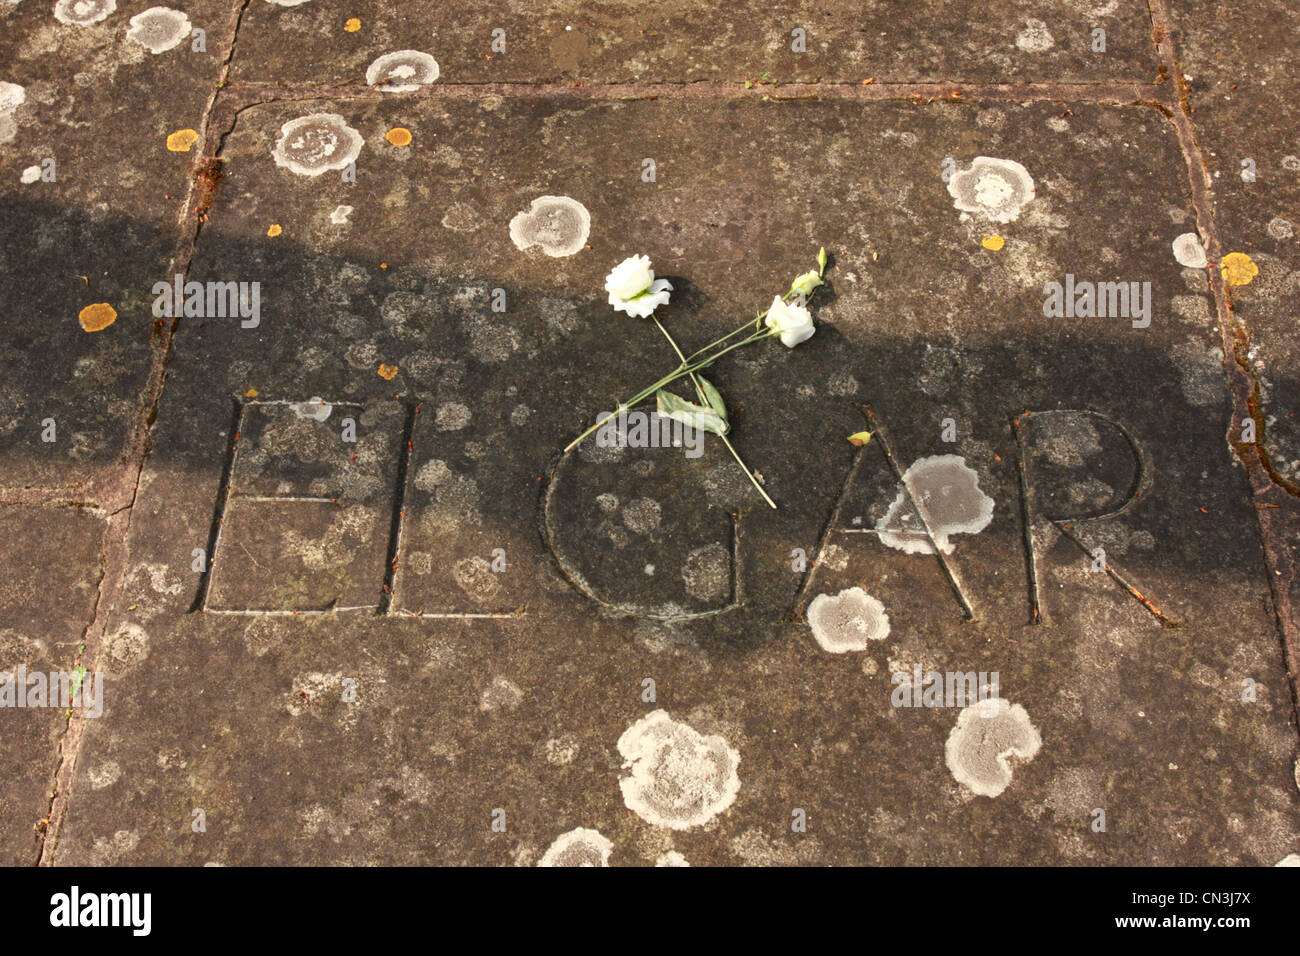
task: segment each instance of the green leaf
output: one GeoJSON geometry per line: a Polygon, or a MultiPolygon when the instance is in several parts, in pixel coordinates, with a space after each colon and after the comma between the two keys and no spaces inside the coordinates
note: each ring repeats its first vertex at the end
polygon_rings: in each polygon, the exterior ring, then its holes
{"type": "Polygon", "coordinates": [[[726,423],[728,419],[727,410],[723,398],[718,390],[706,379],[701,376],[696,376],[704,393],[705,398],[711,410],[726,423]]]}
{"type": "Polygon", "coordinates": [[[661,388],[656,394],[658,415],[681,422],[690,427],[719,435],[725,435],[730,428],[724,416],[719,414],[712,409],[693,404],[661,388]]]}
{"type": "Polygon", "coordinates": [[[71,674],[71,679],[70,696],[75,697],[80,690],[88,671],[84,665],[77,665],[73,670],[71,674]]]}
{"type": "Polygon", "coordinates": [[[819,251],[817,259],[819,267],[819,276],[824,276],[824,273],[827,262],[827,254],[823,246],[819,251]]]}

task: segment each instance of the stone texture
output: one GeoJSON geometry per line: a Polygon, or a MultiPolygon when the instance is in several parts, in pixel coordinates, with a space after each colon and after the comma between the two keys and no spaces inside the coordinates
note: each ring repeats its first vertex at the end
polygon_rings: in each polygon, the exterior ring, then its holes
{"type": "Polygon", "coordinates": [[[998,0],[965,19],[934,2],[761,6],[333,4],[210,1],[185,10],[209,45],[151,54],[124,37],[137,1],[92,27],[63,26],[33,3],[0,8],[0,80],[25,86],[26,100],[0,128],[0,232],[7,400],[0,423],[0,529],[18,548],[0,595],[0,666],[72,667],[80,648],[107,680],[104,716],[1,709],[5,861],[63,864],[535,864],[577,830],[590,858],[615,865],[922,864],[1269,865],[1300,848],[1294,704],[1279,627],[1295,588],[1288,413],[1290,263],[1295,119],[1268,91],[1288,89],[1285,36],[1215,3],[1173,0],[1173,50],[1190,76],[1191,130],[1217,172],[1211,208],[1198,210],[1159,49],[1167,8],[1120,0],[998,0]],[[640,252],[674,288],[658,317],[689,353],[758,313],[814,262],[819,245],[831,254],[812,339],[790,351],[772,340],[731,353],[704,374],[726,397],[733,442],[780,508],[769,509],[714,435],[695,458],[684,448],[563,447],[674,359],[655,324],[613,312],[601,287],[612,266],[640,252]],[[1229,443],[1241,409],[1207,272],[1178,265],[1170,243],[1199,225],[1260,263],[1261,276],[1232,295],[1279,485],[1229,443]],[[185,315],[165,341],[149,307],[172,263],[192,281],[258,293],[256,313],[185,315]],[[924,697],[927,672],[996,681],[1016,756],[1003,771],[965,701],[924,697]],[[1135,283],[1149,312],[1067,318],[1044,311],[1050,282],[1135,283]],[[569,196],[588,213],[588,232],[520,249],[510,223],[542,196],[569,196]],[[430,90],[382,94],[363,83],[375,57],[406,48],[433,54],[441,74],[430,90]],[[818,644],[804,616],[811,600],[863,592],[833,624],[868,637],[818,644]],[[363,140],[353,168],[320,130],[288,143],[285,124],[322,113],[363,140]],[[187,181],[208,155],[224,173],[198,223],[187,181]],[[101,333],[82,332],[76,313],[90,302],[112,303],[119,318],[101,333]],[[213,141],[169,152],[167,135],[212,124],[213,141]],[[23,169],[55,155],[58,181],[22,183],[23,169]],[[1258,164],[1253,185],[1236,175],[1242,150],[1258,164]],[[42,418],[56,418],[60,439],[40,442],[42,418]],[[1089,49],[1093,26],[1107,30],[1107,53],[1089,49]],[[117,510],[105,536],[99,490],[117,510]],[[802,25],[809,51],[788,48],[802,25]]]}

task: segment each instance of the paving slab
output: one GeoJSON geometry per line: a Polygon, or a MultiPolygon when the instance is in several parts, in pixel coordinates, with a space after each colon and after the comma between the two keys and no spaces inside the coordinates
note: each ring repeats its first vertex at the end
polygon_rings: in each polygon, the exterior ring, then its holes
{"type": "Polygon", "coordinates": [[[150,288],[168,276],[170,261],[182,236],[180,222],[195,152],[168,150],[169,135],[199,126],[223,64],[219,43],[236,0],[202,0],[187,6],[191,27],[209,31],[211,45],[197,53],[189,29],[180,45],[157,54],[128,36],[130,18],[152,6],[143,2],[121,3],[105,18],[84,25],[58,22],[49,3],[0,4],[0,101],[0,353],[5,371],[0,391],[0,446],[6,487],[82,488],[96,475],[124,460],[151,366],[155,328],[150,288]]]}
{"type": "Polygon", "coordinates": [[[0,691],[0,798],[0,862],[7,866],[31,866],[39,855],[37,828],[48,815],[54,778],[60,755],[60,741],[68,720],[66,708],[51,706],[48,691],[37,697],[38,687],[47,688],[51,673],[71,674],[92,613],[102,569],[101,542],[103,519],[76,508],[0,507],[0,533],[6,542],[6,559],[0,579],[0,680],[10,685],[11,696],[0,691]],[[19,683],[31,694],[18,692],[19,683]]]}
{"type": "Polygon", "coordinates": [[[668,2],[650,8],[623,2],[522,2],[468,6],[413,0],[401,4],[317,2],[293,5],[253,0],[244,16],[231,76],[235,82],[282,84],[363,84],[372,65],[385,55],[412,50],[433,57],[442,83],[752,82],[967,82],[1153,80],[1158,68],[1146,4],[1132,0],[996,0],[981,5],[978,19],[937,0],[874,0],[820,4],[815,10],[789,0],[774,3],[668,2]]]}
{"type": "Polygon", "coordinates": [[[1300,87],[1294,68],[1294,40],[1300,30],[1300,13],[1291,4],[1265,1],[1244,18],[1232,4],[1212,2],[1175,2],[1174,15],[1193,117],[1213,183],[1213,208],[1223,254],[1246,253],[1259,271],[1249,283],[1229,289],[1234,314],[1241,324],[1241,359],[1248,363],[1259,389],[1258,432],[1273,472],[1293,493],[1300,489],[1300,425],[1296,371],[1300,358],[1294,331],[1300,301],[1300,171],[1300,109],[1295,106],[1300,87]]]}
{"type": "Polygon", "coordinates": [[[531,863],[590,854],[617,864],[652,864],[674,851],[692,863],[1275,863],[1300,842],[1291,703],[1247,481],[1224,438],[1230,410],[1216,320],[1202,272],[1174,262],[1169,242],[1194,216],[1173,125],[1149,106],[649,100],[582,103],[516,94],[466,100],[347,98],[245,108],[221,150],[226,172],[189,273],[196,283],[258,283],[258,313],[192,316],[181,323],[132,518],[126,586],[113,597],[98,655],[108,680],[104,718],[87,724],[57,851],[57,863],[531,863]],[[732,353],[707,372],[731,408],[731,439],[780,508],[768,509],[717,440],[692,459],[683,448],[562,448],[672,358],[656,327],[611,311],[601,284],[623,257],[644,252],[675,289],[659,316],[689,352],[736,327],[812,266],[819,244],[832,254],[827,286],[812,298],[818,333],[791,351],[770,340],[732,353]],[[999,685],[990,717],[952,706],[909,706],[902,689],[932,671],[999,685]],[[1125,314],[1114,286],[1104,316],[1046,315],[1051,283],[1137,283],[1125,314]],[[525,232],[567,257],[512,242],[510,222],[542,196],[572,196],[591,219],[562,213],[525,232]],[[577,827],[598,830],[610,845],[552,846],[577,827]],[[354,170],[330,148],[361,139],[354,170]],[[860,449],[844,439],[865,427],[874,437],[860,449]],[[335,167],[299,176],[292,164],[335,167]]]}

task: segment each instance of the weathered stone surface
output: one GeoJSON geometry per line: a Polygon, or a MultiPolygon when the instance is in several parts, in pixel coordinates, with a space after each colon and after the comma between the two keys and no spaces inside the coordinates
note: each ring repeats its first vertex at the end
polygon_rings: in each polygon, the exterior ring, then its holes
{"type": "Polygon", "coordinates": [[[1258,383],[1262,405],[1260,439],[1278,476],[1294,490],[1300,487],[1300,424],[1296,374],[1300,362],[1295,326],[1300,299],[1300,111],[1300,80],[1296,76],[1293,38],[1300,27],[1300,12],[1286,2],[1264,2],[1247,13],[1231,3],[1203,1],[1174,4],[1183,69],[1189,77],[1189,97],[1198,133],[1213,180],[1214,215],[1224,253],[1248,253],[1260,272],[1249,284],[1230,289],[1233,310],[1243,334],[1242,353],[1258,383]]]}
{"type": "Polygon", "coordinates": [[[165,142],[173,131],[199,126],[220,69],[221,53],[215,47],[235,0],[204,0],[186,5],[192,22],[211,31],[213,45],[205,54],[191,51],[191,41],[158,55],[124,36],[129,18],[126,3],[106,20],[85,27],[57,22],[48,3],[0,4],[0,81],[24,88],[24,102],[11,112],[0,111],[0,356],[5,372],[0,389],[0,443],[6,487],[81,487],[101,469],[121,461],[134,424],[151,359],[153,283],[168,278],[169,261],[180,238],[177,213],[184,206],[194,152],[170,152],[165,142]],[[106,302],[116,313],[116,322],[101,331],[85,332],[77,319],[83,307],[106,302]],[[54,441],[43,441],[49,418],[55,421],[54,441]],[[25,182],[34,166],[41,178],[25,182]]]}
{"type": "Polygon", "coordinates": [[[1271,0],[1251,10],[1200,0],[994,0],[974,14],[926,0],[826,4],[397,4],[200,0],[139,27],[150,0],[123,0],[88,26],[59,23],[47,3],[0,4],[0,498],[0,533],[11,546],[0,589],[0,668],[70,669],[81,650],[107,680],[104,716],[0,708],[0,855],[11,864],[398,863],[509,864],[1271,864],[1300,848],[1295,716],[1276,619],[1297,604],[1293,382],[1297,133],[1287,8],[1271,0]],[[688,353],[729,332],[813,266],[819,245],[831,252],[826,286],[811,297],[817,334],[793,350],[769,340],[729,354],[704,374],[726,396],[731,440],[780,509],[769,509],[721,440],[637,448],[565,444],[675,360],[656,324],[612,311],[602,284],[613,265],[640,252],[674,288],[656,315],[688,353]],[[1230,292],[1277,486],[1243,464],[1209,276],[1227,251],[1249,252],[1261,273],[1230,292]],[[1216,250],[1205,268],[1180,266],[1171,243],[1212,220],[1198,217],[1158,55],[1168,8],[1190,95],[1192,135],[1211,163],[1216,250]],[[1049,284],[1121,283],[1139,299],[1101,315],[1052,312],[1049,284]],[[169,350],[159,338],[152,286],[182,270],[202,287],[169,350]],[[189,176],[209,150],[225,173],[197,229],[189,176]],[[995,707],[923,694],[929,671],[1001,696],[995,707]],[[429,89],[386,93],[365,84],[377,58],[408,49],[429,55],[374,67],[394,86],[438,77],[429,89]],[[210,124],[217,141],[169,150],[168,135],[210,124]],[[117,314],[100,332],[84,331],[77,314],[98,302],[117,314]],[[939,83],[935,102],[889,83],[939,83]],[[80,506],[110,490],[115,517],[80,506]]]}
{"type": "Polygon", "coordinates": [[[132,565],[151,590],[116,602],[108,625],[109,711],[88,728],[58,858],[63,862],[536,862],[559,834],[587,826],[613,840],[612,863],[648,863],[673,848],[693,863],[1273,863],[1292,849],[1298,830],[1290,707],[1247,490],[1223,439],[1229,407],[1203,278],[1172,261],[1168,244],[1191,212],[1173,131],[1156,109],[1042,105],[638,102],[577,105],[516,96],[502,101],[345,100],[246,109],[223,149],[228,178],[199,244],[194,279],[262,282],[260,324],[217,318],[182,325],[132,525],[132,565]],[[613,314],[599,289],[608,270],[630,252],[645,252],[675,289],[660,317],[688,352],[730,330],[811,265],[819,242],[833,254],[828,287],[813,298],[819,332],[793,351],[769,341],[732,354],[706,373],[728,399],[735,443],[781,508],[768,510],[715,439],[693,460],[680,449],[560,449],[585,426],[672,359],[654,324],[613,314]],[[225,484],[237,496],[246,462],[260,492],[335,495],[350,453],[304,438],[293,455],[259,454],[268,431],[243,436],[228,475],[234,404],[329,401],[332,427],[346,405],[409,407],[406,430],[384,429],[372,481],[338,509],[375,508],[328,594],[386,580],[375,542],[396,540],[395,598],[375,609],[292,614],[326,598],[313,557],[337,551],[278,517],[224,518],[213,578],[280,597],[252,614],[187,613],[204,587],[189,556],[208,542],[225,484]],[[655,708],[736,750],[741,784],[734,804],[704,826],[679,831],[649,825],[623,802],[618,739],[655,708]],[[944,763],[959,708],[891,707],[892,674],[924,670],[999,673],[1000,695],[1024,708],[1043,744],[998,797],[972,796],[944,763]],[[276,166],[271,152],[284,122],[312,112],[336,113],[365,137],[354,186],[334,172],[307,179],[276,166]],[[982,154],[1023,163],[1037,191],[1009,223],[962,218],[941,175],[947,157],[961,170],[982,154]],[[890,632],[860,652],[827,654],[801,619],[805,602],[858,585],[885,605],[890,632]],[[571,195],[590,211],[589,247],[560,260],[510,242],[509,220],[539,195],[571,195]],[[1151,318],[1047,318],[1043,285],[1071,274],[1081,281],[1151,282],[1151,318]],[[900,492],[887,449],[953,550],[943,556],[975,618],[969,623],[937,557],[893,546],[876,530],[900,492]],[[1107,566],[1182,627],[1170,628],[1093,562],[1100,547],[1107,566]],[[1025,541],[1032,540],[1043,624],[1033,626],[1025,541]],[[961,458],[936,485],[915,462],[944,454],[961,458]],[[98,760],[130,771],[98,791],[86,778],[98,760]],[[245,533],[260,544],[253,561],[229,546],[245,533]],[[659,156],[656,182],[641,181],[639,157],[659,156]],[[385,130],[411,129],[411,147],[389,146],[385,130]],[[861,450],[843,440],[865,426],[877,435],[861,450]],[[808,833],[790,832],[794,809],[807,812],[808,833]],[[344,226],[329,219],[339,204],[354,207],[344,226]],[[492,290],[505,289],[506,312],[492,312],[492,290]],[[1096,808],[1106,810],[1107,832],[1090,830],[1096,808]],[[817,565],[797,572],[798,548],[817,565]]]}
{"type": "Polygon", "coordinates": [[[815,11],[785,0],[774,4],[674,2],[646,6],[621,2],[515,2],[494,7],[409,0],[403,4],[359,3],[345,11],[317,2],[287,8],[255,0],[245,13],[232,76],[237,81],[306,84],[365,83],[368,67],[383,54],[412,49],[434,56],[443,82],[595,82],[778,81],[1005,82],[1049,79],[1078,82],[1118,79],[1150,81],[1158,68],[1146,6],[1133,0],[999,0],[981,5],[978,17],[935,0],[878,0],[821,4],[815,11]],[[1094,29],[1106,30],[1106,52],[1093,52],[1094,29]],[[345,28],[353,16],[361,23],[353,33],[345,28]]]}
{"type": "MultiPolygon", "coordinates": [[[[16,682],[19,674],[71,673],[92,612],[101,573],[100,540],[103,520],[74,508],[0,507],[0,536],[6,541],[6,558],[0,578],[0,671],[8,682],[16,682]]],[[[38,857],[36,826],[49,812],[53,780],[59,757],[59,741],[67,723],[66,711],[57,707],[18,708],[16,698],[0,707],[0,859],[7,866],[31,866],[38,857]]]]}

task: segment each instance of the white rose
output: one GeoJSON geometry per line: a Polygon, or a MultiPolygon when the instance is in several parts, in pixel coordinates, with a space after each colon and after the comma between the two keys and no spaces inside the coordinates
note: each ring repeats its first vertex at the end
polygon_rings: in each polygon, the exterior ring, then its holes
{"type": "Polygon", "coordinates": [[[628,300],[649,288],[655,277],[648,257],[643,255],[635,255],[626,259],[613,269],[606,279],[605,286],[606,291],[621,300],[628,300]]]}
{"type": "Polygon", "coordinates": [[[643,318],[652,314],[658,306],[668,303],[672,285],[665,279],[655,279],[648,256],[631,256],[613,269],[606,279],[605,288],[609,295],[609,304],[616,310],[637,318],[643,318]]]}
{"type": "Polygon", "coordinates": [[[778,332],[781,341],[787,348],[792,348],[810,338],[815,333],[815,326],[808,310],[803,307],[784,303],[780,297],[775,297],[766,317],[766,325],[778,332]]]}

